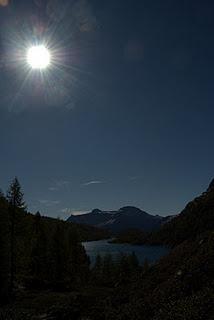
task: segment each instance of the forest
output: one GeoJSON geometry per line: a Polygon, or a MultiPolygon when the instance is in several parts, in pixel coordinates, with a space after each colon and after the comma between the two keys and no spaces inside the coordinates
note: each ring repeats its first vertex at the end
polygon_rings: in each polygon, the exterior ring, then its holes
{"type": "Polygon", "coordinates": [[[109,254],[103,257],[98,255],[94,265],[90,266],[90,260],[81,244],[81,241],[109,238],[108,232],[91,227],[62,221],[58,219],[44,217],[38,212],[34,215],[28,212],[24,200],[24,195],[19,181],[16,177],[12,182],[6,195],[0,192],[0,319],[40,319],[67,320],[71,319],[112,320],[136,320],[140,319],[151,320],[196,320],[203,319],[212,320],[214,313],[214,189],[212,182],[207,191],[188,204],[181,214],[151,234],[138,233],[133,229],[120,236],[120,242],[125,241],[127,236],[129,241],[138,242],[142,240],[152,244],[163,243],[168,245],[171,249],[170,253],[162,258],[156,264],[150,264],[146,261],[140,266],[135,254],[128,256],[122,255],[115,262],[109,254]]]}

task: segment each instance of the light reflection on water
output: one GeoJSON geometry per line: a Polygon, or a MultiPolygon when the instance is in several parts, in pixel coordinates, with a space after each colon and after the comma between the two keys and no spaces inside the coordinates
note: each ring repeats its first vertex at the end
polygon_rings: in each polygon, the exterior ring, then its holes
{"type": "Polygon", "coordinates": [[[108,242],[111,240],[107,239],[109,240],[104,240],[85,242],[82,243],[85,249],[87,254],[90,258],[92,265],[94,264],[97,255],[99,254],[103,256],[107,254],[111,254],[114,260],[115,259],[116,259],[122,254],[128,255],[134,252],[139,260],[140,264],[144,264],[145,258],[148,262],[153,263],[163,256],[167,254],[169,251],[169,249],[163,246],[153,246],[141,245],[119,244],[113,244],[108,242]]]}

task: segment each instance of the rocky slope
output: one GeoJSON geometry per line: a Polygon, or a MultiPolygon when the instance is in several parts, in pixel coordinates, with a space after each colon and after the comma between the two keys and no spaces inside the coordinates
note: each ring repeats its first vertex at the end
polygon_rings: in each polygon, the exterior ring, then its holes
{"type": "Polygon", "coordinates": [[[172,220],[165,224],[157,231],[152,233],[148,240],[151,243],[160,243],[169,245],[174,246],[178,245],[184,241],[193,239],[197,236],[201,234],[206,231],[210,231],[214,229],[214,178],[208,188],[203,194],[198,197],[196,197],[193,201],[189,202],[182,212],[172,220]]]}

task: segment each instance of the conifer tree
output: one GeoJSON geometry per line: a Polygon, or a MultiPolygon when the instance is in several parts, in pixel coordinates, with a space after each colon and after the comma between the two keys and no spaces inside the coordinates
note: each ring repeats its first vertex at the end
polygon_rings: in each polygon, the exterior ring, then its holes
{"type": "Polygon", "coordinates": [[[13,292],[14,285],[15,271],[15,237],[16,217],[17,209],[24,209],[26,208],[25,203],[23,199],[24,194],[23,194],[20,183],[19,182],[17,177],[15,177],[13,181],[11,183],[7,193],[7,198],[9,205],[10,217],[10,221],[11,227],[10,225],[11,233],[10,231],[11,236],[10,243],[10,257],[11,255],[10,264],[10,288],[12,294],[13,292]]]}
{"type": "Polygon", "coordinates": [[[124,285],[128,283],[130,279],[130,268],[129,257],[128,257],[125,255],[121,255],[118,266],[118,280],[121,285],[124,285]]]}
{"type": "Polygon", "coordinates": [[[8,242],[9,244],[8,234],[8,230],[9,224],[7,208],[6,202],[0,199],[0,303],[3,302],[7,301],[9,294],[9,249],[8,242]]]}
{"type": "Polygon", "coordinates": [[[0,188],[0,199],[5,199],[5,197],[3,192],[0,188]]]}
{"type": "Polygon", "coordinates": [[[37,212],[34,217],[33,229],[32,236],[32,244],[30,260],[30,275],[32,282],[33,286],[40,286],[38,287],[44,286],[45,283],[47,279],[47,239],[46,235],[42,221],[41,216],[39,212],[37,212]]]}
{"type": "Polygon", "coordinates": [[[97,254],[95,262],[93,269],[95,273],[101,273],[102,265],[102,258],[100,254],[97,254]]]}
{"type": "Polygon", "coordinates": [[[92,270],[91,275],[92,273],[92,282],[97,284],[98,285],[102,284],[101,283],[102,277],[102,269],[103,263],[102,258],[100,254],[97,254],[95,262],[93,267],[92,270]]]}
{"type": "Polygon", "coordinates": [[[143,273],[147,273],[149,269],[149,263],[148,259],[145,259],[143,265],[143,273]]]}
{"type": "Polygon", "coordinates": [[[103,266],[102,270],[103,276],[103,280],[105,285],[110,285],[112,284],[114,268],[114,264],[113,262],[112,255],[110,254],[106,254],[103,259],[103,266]]]}
{"type": "Polygon", "coordinates": [[[64,231],[61,225],[61,221],[58,221],[55,231],[53,235],[51,247],[50,262],[50,268],[51,280],[52,284],[56,289],[61,288],[62,285],[66,276],[66,272],[67,258],[66,254],[65,237],[64,231]]]}
{"type": "Polygon", "coordinates": [[[129,255],[129,260],[130,266],[133,271],[139,267],[139,262],[137,257],[135,253],[136,252],[132,252],[132,253],[133,254],[129,255]]]}
{"type": "Polygon", "coordinates": [[[77,233],[75,229],[71,229],[73,230],[68,230],[67,244],[66,244],[68,249],[67,258],[68,258],[67,263],[67,275],[71,284],[71,281],[74,285],[78,284],[87,282],[88,281],[89,273],[89,267],[90,261],[88,257],[86,256],[85,251],[83,247],[79,241],[79,238],[77,233]]]}

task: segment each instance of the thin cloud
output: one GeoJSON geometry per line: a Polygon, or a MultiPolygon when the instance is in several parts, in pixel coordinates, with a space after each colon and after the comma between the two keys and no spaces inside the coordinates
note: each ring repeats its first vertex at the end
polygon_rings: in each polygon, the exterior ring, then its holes
{"type": "Polygon", "coordinates": [[[54,181],[54,184],[47,189],[50,191],[57,191],[64,187],[69,185],[70,182],[66,180],[58,180],[54,181]]]}
{"type": "Polygon", "coordinates": [[[83,210],[68,208],[65,208],[61,209],[61,211],[64,215],[68,216],[67,215],[71,216],[69,215],[80,215],[85,214],[89,212],[89,210],[83,210]]]}
{"type": "Polygon", "coordinates": [[[49,187],[48,190],[51,191],[55,191],[60,190],[56,187],[49,187]]]}
{"type": "Polygon", "coordinates": [[[60,187],[65,186],[63,185],[68,185],[70,182],[66,180],[58,180],[57,182],[56,180],[56,185],[60,187]]]}
{"type": "Polygon", "coordinates": [[[39,202],[39,203],[48,207],[57,205],[61,202],[60,201],[56,200],[50,200],[42,199],[37,201],[39,202]]]}
{"type": "Polygon", "coordinates": [[[142,178],[142,176],[130,176],[129,179],[131,181],[141,180],[142,178]]]}
{"type": "Polygon", "coordinates": [[[98,180],[91,180],[93,181],[89,181],[82,184],[84,186],[88,186],[98,184],[102,184],[105,182],[98,180]]]}

